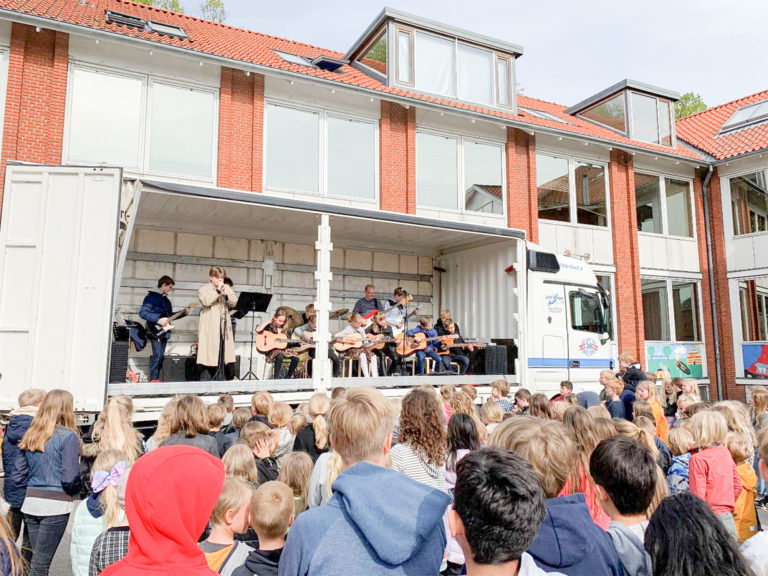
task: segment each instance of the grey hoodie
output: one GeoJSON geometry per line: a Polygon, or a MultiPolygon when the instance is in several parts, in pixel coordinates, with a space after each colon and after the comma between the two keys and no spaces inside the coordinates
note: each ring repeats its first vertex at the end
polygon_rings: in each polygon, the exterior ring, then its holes
{"type": "Polygon", "coordinates": [[[620,559],[624,567],[624,574],[628,576],[653,576],[651,559],[644,547],[643,535],[648,525],[648,520],[632,526],[628,526],[612,520],[607,531],[611,538],[620,559]]]}

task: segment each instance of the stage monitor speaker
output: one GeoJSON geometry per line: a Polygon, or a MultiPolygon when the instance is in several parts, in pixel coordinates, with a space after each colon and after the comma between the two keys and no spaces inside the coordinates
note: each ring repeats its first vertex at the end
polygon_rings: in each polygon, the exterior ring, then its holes
{"type": "MultiPolygon", "coordinates": [[[[161,372],[161,379],[165,382],[172,382],[195,381],[199,381],[199,372],[196,360],[196,356],[165,356],[161,372]]],[[[235,365],[235,375],[239,377],[241,357],[237,355],[235,365]]],[[[223,373],[220,379],[224,379],[223,373]]]]}
{"type": "Polygon", "coordinates": [[[495,345],[493,346],[487,346],[485,353],[485,374],[498,375],[502,375],[507,374],[507,347],[502,345],[495,345]]]}
{"type": "Polygon", "coordinates": [[[113,340],[111,346],[109,381],[111,383],[126,383],[126,374],[128,367],[128,354],[129,344],[128,340],[120,341],[113,340]]]}

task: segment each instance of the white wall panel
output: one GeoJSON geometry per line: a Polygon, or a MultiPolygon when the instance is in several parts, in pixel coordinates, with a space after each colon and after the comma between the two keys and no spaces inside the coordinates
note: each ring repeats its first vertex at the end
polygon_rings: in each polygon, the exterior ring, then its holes
{"type": "Polygon", "coordinates": [[[613,265],[613,242],[611,230],[568,224],[562,224],[545,221],[539,221],[539,245],[562,256],[568,250],[574,255],[580,256],[589,254],[588,262],[594,264],[613,265]]]}
{"type": "Polygon", "coordinates": [[[698,245],[696,240],[678,238],[652,234],[645,234],[639,233],[638,242],[641,268],[668,271],[674,271],[698,273],[700,269],[698,245]]]}

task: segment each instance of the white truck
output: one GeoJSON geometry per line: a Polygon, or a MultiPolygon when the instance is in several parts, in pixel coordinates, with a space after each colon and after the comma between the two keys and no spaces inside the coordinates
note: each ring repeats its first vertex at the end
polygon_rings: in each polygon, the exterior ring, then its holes
{"type": "MultiPolygon", "coordinates": [[[[452,383],[486,385],[501,376],[532,391],[555,392],[561,380],[573,380],[577,390],[598,389],[598,371],[614,366],[610,299],[584,261],[553,255],[526,241],[523,233],[505,228],[300,201],[253,193],[148,180],[125,179],[119,168],[10,164],[6,170],[0,232],[0,411],[14,408],[19,392],[30,387],[70,389],[78,412],[98,413],[109,395],[124,393],[134,396],[138,410],[151,419],[170,395],[182,392],[213,395],[231,391],[243,403],[254,390],[269,390],[289,401],[301,400],[320,387],[365,385],[362,378],[331,379],[327,369],[316,370],[313,379],[194,382],[126,383],[120,376],[109,379],[113,321],[119,290],[129,281],[122,277],[133,229],[210,231],[211,235],[283,238],[289,221],[292,239],[313,248],[318,256],[302,266],[314,265],[319,328],[328,337],[331,327],[321,319],[339,302],[330,287],[333,274],[330,264],[333,248],[358,249],[363,235],[368,249],[430,256],[433,264],[430,303],[433,312],[450,307],[464,334],[509,345],[510,368],[500,375],[453,376],[452,383]]],[[[442,383],[446,377],[406,377],[379,378],[375,383],[394,396],[419,382],[442,383]]],[[[250,263],[268,273],[276,266],[265,261],[250,263]]],[[[249,346],[247,336],[241,336],[241,346],[249,346]]]]}

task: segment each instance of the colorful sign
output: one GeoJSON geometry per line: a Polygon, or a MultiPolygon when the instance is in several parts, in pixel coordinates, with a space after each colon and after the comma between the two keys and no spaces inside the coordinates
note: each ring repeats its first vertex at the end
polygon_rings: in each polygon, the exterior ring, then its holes
{"type": "Polygon", "coordinates": [[[596,341],[590,338],[585,338],[579,346],[579,350],[586,356],[591,356],[595,354],[599,349],[598,345],[596,341]]]}
{"type": "Polygon", "coordinates": [[[658,377],[667,379],[676,377],[689,378],[700,378],[704,377],[703,356],[703,344],[658,343],[646,344],[646,371],[655,372],[658,377]]]}
{"type": "Polygon", "coordinates": [[[768,345],[762,344],[742,344],[742,350],[743,364],[746,378],[768,378],[768,345]]]}

